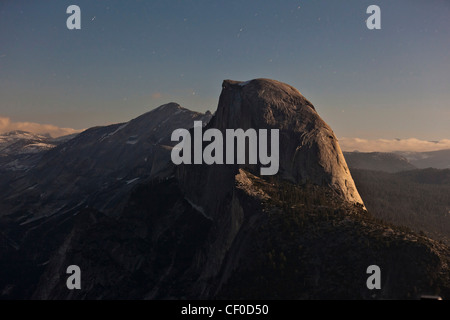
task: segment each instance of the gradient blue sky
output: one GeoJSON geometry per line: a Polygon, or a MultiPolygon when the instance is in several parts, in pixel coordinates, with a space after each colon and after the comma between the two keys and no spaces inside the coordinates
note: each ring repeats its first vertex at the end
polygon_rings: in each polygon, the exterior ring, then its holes
{"type": "Polygon", "coordinates": [[[126,121],[167,102],[173,101],[196,111],[216,110],[222,79],[245,80],[262,77],[277,79],[297,87],[316,107],[319,113],[331,126],[338,137],[355,137],[369,139],[416,138],[430,140],[450,139],[450,0],[353,0],[265,1],[261,0],[109,1],[78,0],[38,1],[0,0],[0,117],[7,117],[16,122],[29,121],[79,129],[93,126],[126,121]],[[370,4],[380,5],[382,12],[382,30],[370,31],[365,26],[366,10],[370,4]],[[66,9],[71,3],[81,7],[82,30],[69,31],[66,27],[66,9]]]}

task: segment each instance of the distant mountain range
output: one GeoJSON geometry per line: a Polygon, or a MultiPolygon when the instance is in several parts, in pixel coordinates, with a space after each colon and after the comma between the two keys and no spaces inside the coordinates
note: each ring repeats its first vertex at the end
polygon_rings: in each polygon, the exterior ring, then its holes
{"type": "Polygon", "coordinates": [[[36,165],[43,153],[55,147],[60,144],[65,142],[76,136],[76,134],[57,138],[52,138],[46,135],[41,135],[23,131],[11,131],[11,132],[0,134],[0,170],[13,171],[21,171],[29,169],[36,165]]]}
{"type": "Polygon", "coordinates": [[[373,152],[369,153],[355,152],[343,152],[349,166],[353,168],[360,169],[389,172],[391,173],[419,169],[432,168],[441,169],[450,169],[450,150],[440,150],[442,151],[426,152],[397,152],[393,153],[373,152]]]}
{"type": "Polygon", "coordinates": [[[406,158],[400,155],[392,153],[385,153],[375,152],[371,153],[351,152],[344,152],[344,155],[348,164],[350,168],[372,170],[376,171],[393,172],[398,172],[402,171],[413,170],[417,168],[409,162],[406,158]]]}
{"type": "Polygon", "coordinates": [[[397,154],[401,155],[407,159],[411,164],[420,169],[430,168],[445,169],[450,169],[450,149],[448,150],[444,150],[429,152],[397,152],[397,154]]]}
{"type": "Polygon", "coordinates": [[[55,146],[52,142],[50,137],[31,133],[23,131],[12,131],[4,134],[0,134],[0,156],[9,155],[29,153],[35,153],[53,148],[55,146]]]}
{"type": "Polygon", "coordinates": [[[356,152],[345,152],[344,154],[353,176],[358,189],[362,196],[369,211],[377,217],[395,224],[409,227],[418,232],[422,231],[433,238],[450,244],[450,171],[448,167],[450,160],[450,150],[444,150],[433,152],[364,153],[356,152]]]}
{"type": "Polygon", "coordinates": [[[44,137],[27,137],[27,133],[17,133],[18,140],[4,138],[5,165],[0,166],[0,299],[288,299],[414,299],[423,294],[438,294],[450,299],[450,247],[421,234],[375,219],[365,207],[332,129],[324,122],[311,102],[289,85],[269,79],[256,79],[245,82],[224,80],[216,114],[194,112],[171,102],[128,122],[89,129],[65,141],[56,142],[44,137]],[[279,129],[279,173],[274,176],[259,176],[261,164],[174,165],[169,156],[176,142],[171,141],[171,132],[181,128],[193,131],[194,121],[202,121],[207,129],[216,129],[223,134],[226,129],[279,129]],[[82,290],[67,290],[66,267],[77,264],[82,270],[82,290]],[[371,291],[367,287],[367,267],[377,265],[383,270],[382,290],[371,291]],[[22,150],[36,150],[42,146],[41,152],[27,153],[22,150]],[[17,159],[18,166],[10,165],[17,159]]]}

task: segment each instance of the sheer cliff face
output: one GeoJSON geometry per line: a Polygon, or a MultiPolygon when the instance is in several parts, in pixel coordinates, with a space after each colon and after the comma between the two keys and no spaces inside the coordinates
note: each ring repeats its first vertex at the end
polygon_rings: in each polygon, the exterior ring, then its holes
{"type": "Polygon", "coordinates": [[[257,79],[246,82],[242,82],[227,80],[223,81],[223,87],[216,116],[212,119],[210,126],[221,130],[241,128],[245,130],[250,128],[257,129],[280,129],[280,167],[279,174],[284,178],[296,183],[311,182],[318,185],[328,185],[348,202],[364,204],[357,190],[337,140],[332,130],[322,119],[315,110],[314,106],[293,87],[277,81],[266,79],[257,79]]]}

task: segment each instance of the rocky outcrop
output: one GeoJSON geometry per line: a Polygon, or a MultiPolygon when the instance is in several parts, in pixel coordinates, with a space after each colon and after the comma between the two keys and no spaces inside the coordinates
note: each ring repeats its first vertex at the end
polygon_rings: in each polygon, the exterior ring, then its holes
{"type": "MultiPolygon", "coordinates": [[[[279,173],[283,178],[298,184],[312,183],[331,187],[336,192],[347,201],[364,205],[356,188],[339,145],[338,141],[330,127],[322,120],[312,104],[297,90],[291,86],[274,80],[264,79],[256,79],[248,82],[225,80],[222,85],[222,90],[217,111],[207,128],[217,128],[224,134],[226,129],[280,129],[280,164],[279,173]]],[[[216,179],[224,179],[221,170],[216,167],[211,170],[215,172],[202,174],[202,180],[211,178],[216,181],[210,183],[196,179],[197,171],[188,169],[189,173],[182,179],[186,182],[186,190],[195,197],[195,190],[188,186],[189,183],[210,185],[205,189],[208,194],[215,185],[223,186],[223,182],[216,179]]],[[[244,168],[251,168],[251,166],[240,165],[244,168]]],[[[237,173],[236,165],[233,172],[237,173]]],[[[200,197],[205,196],[202,191],[200,197]]]]}

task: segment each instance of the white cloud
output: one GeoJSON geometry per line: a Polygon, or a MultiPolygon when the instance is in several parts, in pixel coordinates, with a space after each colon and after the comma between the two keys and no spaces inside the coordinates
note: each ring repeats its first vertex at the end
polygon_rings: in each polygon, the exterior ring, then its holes
{"type": "Polygon", "coordinates": [[[339,143],[343,151],[353,151],[357,150],[361,152],[384,152],[405,151],[426,152],[450,149],[450,139],[444,139],[436,142],[416,139],[417,138],[401,139],[376,139],[372,140],[356,138],[340,138],[339,143]]]}
{"type": "Polygon", "coordinates": [[[30,122],[13,122],[10,118],[6,117],[0,117],[0,133],[5,133],[11,131],[19,130],[39,134],[48,134],[55,138],[66,135],[80,132],[83,130],[78,130],[70,128],[61,128],[57,126],[49,124],[42,124],[30,122]]]}

